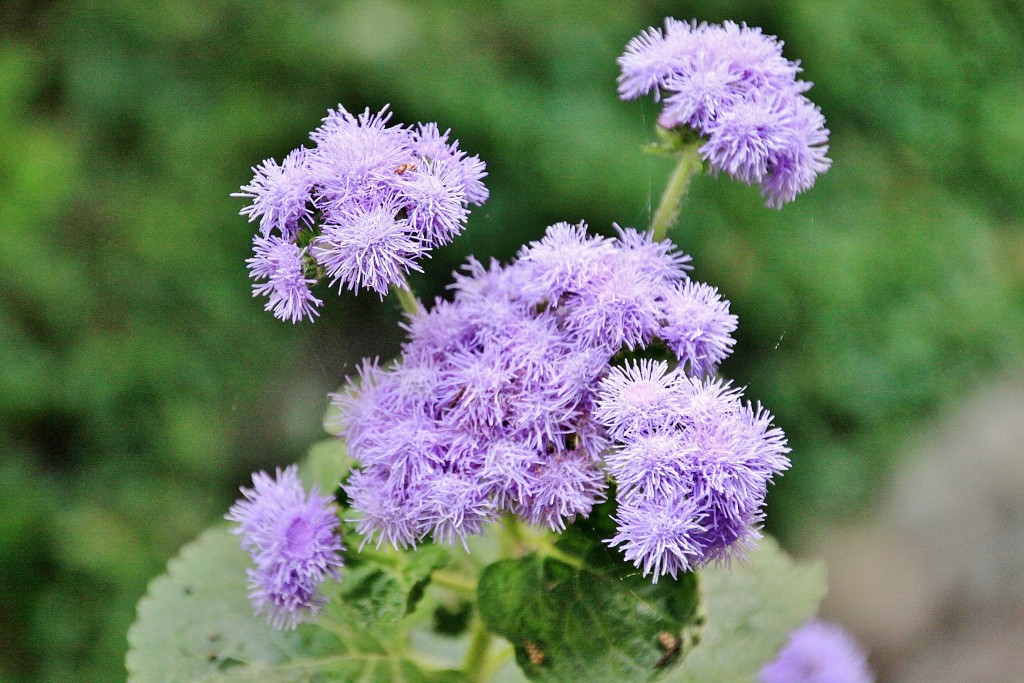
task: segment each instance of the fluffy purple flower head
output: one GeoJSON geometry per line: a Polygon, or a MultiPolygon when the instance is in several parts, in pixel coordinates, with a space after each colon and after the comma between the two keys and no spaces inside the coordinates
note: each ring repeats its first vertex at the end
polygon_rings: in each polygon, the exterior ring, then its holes
{"type": "Polygon", "coordinates": [[[440,473],[417,482],[413,490],[417,493],[417,518],[423,535],[431,533],[435,541],[452,545],[458,540],[469,553],[465,537],[482,533],[483,524],[494,519],[494,509],[488,497],[489,490],[475,477],[450,472],[440,473]]]}
{"type": "Polygon", "coordinates": [[[476,156],[469,157],[464,151],[460,150],[458,141],[449,141],[450,130],[441,133],[436,123],[420,124],[415,128],[411,145],[413,151],[417,156],[441,167],[455,169],[461,178],[467,202],[474,205],[481,205],[488,199],[489,193],[482,181],[486,175],[485,164],[476,156]]]}
{"type": "Polygon", "coordinates": [[[430,246],[437,246],[447,244],[460,233],[468,215],[465,184],[458,168],[438,163],[425,163],[422,172],[403,174],[402,198],[408,209],[408,220],[414,234],[420,235],[423,243],[430,246]]]}
{"type": "Polygon", "coordinates": [[[587,517],[594,505],[604,500],[606,484],[604,474],[598,464],[585,454],[577,452],[554,453],[539,470],[525,503],[515,509],[528,523],[549,528],[554,531],[563,531],[567,522],[571,522],[578,516],[587,517]]]}
{"type": "Polygon", "coordinates": [[[700,155],[710,163],[714,172],[724,172],[736,179],[748,184],[761,183],[768,173],[769,167],[783,149],[797,143],[795,137],[799,134],[792,125],[792,114],[795,109],[791,94],[770,91],[766,93],[757,92],[724,111],[706,126],[710,140],[700,148],[700,155]]]}
{"type": "Polygon", "coordinates": [[[538,487],[538,473],[545,463],[545,457],[538,449],[521,441],[510,438],[504,438],[492,442],[485,451],[483,458],[483,466],[480,472],[480,478],[494,496],[495,507],[502,509],[515,509],[523,507],[530,493],[538,487]]]}
{"type": "Polygon", "coordinates": [[[679,251],[669,240],[655,241],[649,231],[640,232],[633,228],[624,228],[616,224],[615,229],[618,234],[616,242],[618,248],[616,259],[619,267],[637,274],[643,279],[658,286],[675,284],[688,279],[688,271],[692,268],[690,256],[679,251]]]}
{"type": "Polygon", "coordinates": [[[572,335],[583,346],[601,346],[614,351],[624,346],[631,350],[646,347],[660,328],[661,312],[658,302],[660,291],[658,284],[644,278],[642,273],[623,264],[609,263],[610,259],[603,264],[609,267],[601,275],[593,279],[587,288],[566,305],[566,321],[572,335]]]}
{"type": "Polygon", "coordinates": [[[345,550],[337,533],[338,521],[330,497],[321,495],[315,488],[307,495],[299,479],[297,467],[291,466],[283,470],[277,469],[276,479],[261,471],[253,474],[253,489],[241,488],[244,497],[232,506],[225,518],[238,524],[232,531],[241,536],[241,544],[251,555],[256,567],[248,570],[250,598],[257,614],[265,614],[270,624],[279,629],[292,629],[316,615],[326,602],[318,587],[328,579],[338,579],[342,561],[340,553],[345,550]]]}
{"type": "Polygon", "coordinates": [[[666,18],[664,31],[655,27],[646,29],[628,43],[623,54],[617,60],[622,72],[618,79],[620,96],[624,99],[635,99],[654,91],[656,101],[660,97],[660,91],[666,81],[686,58],[696,52],[701,34],[706,30],[707,25],[694,22],[681,22],[672,18],[666,18]]]}
{"type": "Polygon", "coordinates": [[[336,212],[324,223],[322,232],[312,243],[312,256],[324,268],[332,286],[346,287],[357,293],[362,288],[373,290],[383,298],[392,283],[406,289],[404,277],[410,270],[421,271],[416,261],[424,249],[419,241],[408,229],[408,221],[398,217],[399,208],[389,200],[367,210],[358,208],[350,212],[336,212]]]}
{"type": "Polygon", "coordinates": [[[812,85],[798,79],[800,66],[782,56],[782,42],[754,28],[729,22],[719,25],[684,23],[667,18],[665,31],[651,27],[632,40],[620,58],[619,92],[623,99],[632,99],[653,91],[656,99],[666,96],[658,124],[666,128],[687,127],[706,140],[699,153],[715,172],[724,172],[746,184],[760,183],[767,204],[776,209],[813,185],[817,175],[829,169],[827,128],[819,110],[803,95],[812,85]]]}
{"type": "Polygon", "coordinates": [[[417,507],[404,490],[390,485],[387,476],[378,468],[354,471],[344,488],[349,497],[352,508],[361,512],[361,516],[356,522],[357,531],[363,536],[363,544],[376,539],[375,545],[378,549],[386,539],[394,548],[414,547],[420,537],[417,527],[417,507]]]}
{"type": "Polygon", "coordinates": [[[254,239],[254,256],[246,260],[253,281],[253,296],[267,296],[265,310],[272,311],[276,318],[296,323],[307,317],[311,322],[318,313],[317,308],[323,303],[313,295],[310,287],[316,280],[307,276],[305,261],[306,249],[276,236],[262,237],[258,235],[254,239]]]}
{"type": "Polygon", "coordinates": [[[548,227],[543,238],[532,242],[521,250],[518,257],[518,263],[528,274],[522,282],[524,296],[556,305],[564,294],[581,292],[597,275],[600,269],[602,257],[612,252],[612,246],[607,240],[599,236],[588,236],[585,222],[573,225],[564,221],[548,227]]]}
{"type": "Polygon", "coordinates": [[[612,367],[606,377],[601,381],[594,413],[596,419],[603,424],[613,438],[619,438],[671,425],[677,418],[679,409],[678,402],[679,393],[677,385],[681,379],[679,375],[668,370],[668,363],[642,359],[632,364],[627,362],[624,367],[612,367]]]}
{"type": "Polygon", "coordinates": [[[668,428],[657,431],[644,432],[627,439],[621,448],[614,451],[605,458],[609,473],[614,477],[622,495],[633,493],[643,498],[654,498],[670,496],[686,488],[688,477],[686,457],[693,447],[680,431],[668,428]]]}
{"type": "Polygon", "coordinates": [[[873,683],[874,679],[868,667],[866,654],[854,639],[840,627],[818,620],[812,620],[790,634],[789,641],[779,653],[776,659],[764,666],[759,674],[759,683],[873,683]]]}
{"type": "MultiPolygon", "coordinates": [[[[321,126],[311,133],[313,149],[300,148],[290,153],[280,165],[269,159],[254,169],[255,178],[236,195],[253,201],[240,212],[251,220],[259,219],[263,239],[276,239],[294,246],[310,244],[309,254],[333,285],[356,292],[366,288],[384,295],[390,286],[405,287],[405,275],[420,268],[417,262],[432,249],[449,243],[464,229],[471,205],[480,205],[489,195],[481,180],[487,175],[480,158],[465,153],[433,124],[421,124],[414,128],[390,124],[391,112],[387,109],[353,115],[340,107],[328,112],[321,126]]],[[[293,321],[310,316],[312,294],[304,298],[302,289],[292,285],[290,299],[273,287],[261,287],[258,293],[274,299],[268,308],[293,321]],[[299,305],[280,304],[281,300],[297,300],[299,305]]],[[[316,280],[312,276],[302,283],[306,291],[316,280]]]]}
{"type": "Polygon", "coordinates": [[[614,547],[621,546],[625,559],[632,562],[642,569],[644,575],[653,574],[653,582],[657,583],[660,576],[667,574],[675,578],[679,572],[685,572],[698,565],[702,558],[700,549],[694,542],[694,537],[703,530],[700,513],[693,501],[677,493],[670,496],[659,498],[635,498],[620,502],[617,516],[612,518],[618,525],[618,534],[605,542],[614,547]]]}
{"type": "Polygon", "coordinates": [[[667,365],[641,361],[638,365],[612,369],[599,387],[595,415],[619,444],[604,460],[618,485],[619,531],[614,544],[631,550],[626,558],[649,571],[670,572],[677,559],[660,557],[658,553],[675,553],[675,546],[651,544],[648,537],[661,538],[661,511],[670,506],[679,511],[684,500],[690,521],[680,520],[679,534],[687,537],[678,541],[687,548],[686,565],[696,567],[741,556],[760,538],[759,530],[767,488],[773,477],[789,467],[785,435],[771,424],[772,416],[765,410],[741,402],[739,392],[726,383],[685,377],[679,368],[668,373],[667,365]]]}
{"type": "Polygon", "coordinates": [[[825,119],[818,107],[805,98],[801,97],[795,99],[795,109],[790,115],[789,124],[791,131],[786,144],[772,157],[767,176],[761,183],[763,195],[771,208],[778,208],[794,199],[796,195],[812,187],[818,174],[826,172],[831,165],[831,160],[827,157],[829,132],[825,125],[825,119]]]}
{"type": "Polygon", "coordinates": [[[308,151],[301,147],[287,155],[281,164],[269,158],[253,169],[255,176],[249,185],[242,186],[242,191],[231,196],[252,198],[252,204],[243,208],[239,213],[249,216],[250,222],[260,218],[260,233],[267,238],[275,228],[284,239],[293,240],[300,229],[311,223],[312,213],[310,206],[313,178],[308,165],[308,151]]]}
{"type": "Polygon", "coordinates": [[[575,289],[567,291],[563,302],[566,327],[579,344],[590,347],[603,347],[614,353],[624,346],[630,349],[643,348],[652,340],[660,328],[662,315],[660,302],[665,292],[674,284],[686,280],[690,257],[678,252],[670,243],[653,241],[649,234],[617,226],[618,239],[604,242],[607,248],[602,253],[589,255],[585,278],[575,289]]]}
{"type": "Polygon", "coordinates": [[[690,280],[666,294],[661,303],[665,321],[657,335],[666,343],[690,374],[700,376],[713,374],[721,362],[731,353],[734,342],[732,335],[737,326],[737,317],[729,312],[729,301],[723,300],[714,287],[690,280]]]}

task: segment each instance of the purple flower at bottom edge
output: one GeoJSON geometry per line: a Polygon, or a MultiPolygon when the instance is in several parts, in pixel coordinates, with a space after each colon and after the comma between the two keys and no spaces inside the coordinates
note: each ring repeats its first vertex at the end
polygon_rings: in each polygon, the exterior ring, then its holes
{"type": "Polygon", "coordinates": [[[308,496],[298,477],[298,469],[293,465],[283,470],[278,469],[274,480],[263,471],[253,474],[253,489],[241,488],[244,498],[236,501],[225,518],[239,525],[231,531],[241,536],[241,546],[249,552],[256,566],[249,570],[249,595],[257,614],[266,614],[269,624],[278,629],[293,629],[319,612],[326,600],[318,588],[327,578],[338,579],[344,546],[336,532],[338,522],[330,497],[321,495],[315,486],[308,496]]]}
{"type": "Polygon", "coordinates": [[[774,660],[762,668],[758,679],[760,683],[873,683],[874,679],[867,665],[866,655],[856,641],[840,627],[817,620],[812,620],[790,634],[789,641],[774,660]]]}

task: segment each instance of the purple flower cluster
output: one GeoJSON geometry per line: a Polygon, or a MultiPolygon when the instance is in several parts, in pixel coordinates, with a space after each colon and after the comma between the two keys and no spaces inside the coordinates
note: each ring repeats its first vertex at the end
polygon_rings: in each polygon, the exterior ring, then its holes
{"type": "Polygon", "coordinates": [[[826,171],[832,162],[827,158],[829,132],[819,108],[803,95],[812,85],[797,78],[801,67],[782,56],[782,43],[758,29],[729,22],[713,25],[682,22],[668,18],[664,30],[651,27],[630,41],[620,59],[619,93],[623,99],[633,99],[654,91],[655,99],[665,98],[659,122],[664,128],[689,127],[706,140],[699,152],[715,172],[724,172],[747,184],[759,183],[768,205],[777,209],[814,184],[817,175],[826,171]]]}
{"type": "Polygon", "coordinates": [[[342,560],[340,554],[344,549],[336,532],[338,520],[330,497],[320,495],[315,488],[307,495],[299,479],[297,467],[291,466],[282,471],[278,468],[275,480],[263,472],[253,474],[253,489],[242,488],[243,497],[232,506],[226,518],[239,524],[232,531],[241,536],[241,544],[251,555],[256,568],[248,570],[250,598],[257,614],[266,614],[269,623],[277,629],[293,629],[319,612],[326,600],[319,591],[320,584],[329,578],[338,579],[342,560]]]}
{"type": "Polygon", "coordinates": [[[688,376],[679,369],[669,370],[667,363],[643,360],[612,369],[601,382],[593,414],[618,444],[604,461],[618,484],[618,533],[607,543],[622,547],[626,558],[657,578],[665,573],[672,576],[711,561],[727,560],[735,554],[742,554],[750,542],[760,537],[756,527],[763,519],[762,509],[769,481],[789,466],[785,435],[771,424],[772,416],[764,409],[740,402],[739,391],[720,381],[688,376]]]}
{"type": "Polygon", "coordinates": [[[760,683],[872,683],[874,679],[868,668],[865,653],[851,636],[837,626],[814,620],[790,634],[789,642],[780,652],[777,658],[762,668],[759,677],[760,683]]]}
{"type": "Polygon", "coordinates": [[[253,200],[240,211],[252,221],[260,220],[260,231],[254,238],[254,256],[247,261],[254,282],[253,295],[267,297],[266,309],[282,320],[314,319],[321,303],[309,288],[324,276],[340,288],[374,290],[383,297],[390,285],[405,287],[404,278],[432,248],[448,243],[463,230],[471,205],[481,205],[489,194],[481,179],[486,175],[483,161],[466,153],[433,123],[407,127],[387,124],[392,114],[386,108],[373,115],[368,109],[356,117],[339,106],[310,137],[316,146],[294,150],[279,164],[271,158],[254,168],[255,177],[235,195],[253,200]]]}
{"type": "Polygon", "coordinates": [[[687,279],[688,257],[634,229],[620,229],[615,240],[587,234],[585,226],[560,223],[549,227],[543,239],[525,246],[511,265],[470,263],[455,278],[453,299],[411,316],[402,356],[386,369],[366,362],[347,390],[333,399],[341,407],[343,436],[363,468],[350,478],[347,489],[363,535],[407,547],[428,536],[446,543],[463,542],[503,511],[557,531],[605,497],[606,469],[620,481],[620,533],[612,542],[625,544],[627,556],[658,576],[726,555],[731,544],[749,538],[758,520],[767,478],[786,466],[784,438],[765,412],[744,407],[728,386],[704,380],[731,351],[736,320],[715,290],[687,279]],[[610,365],[623,351],[642,351],[658,340],[677,354],[678,369],[648,362],[617,368],[610,365]],[[690,545],[678,557],[655,536],[690,545]],[[606,459],[613,440],[621,445],[606,459]]]}

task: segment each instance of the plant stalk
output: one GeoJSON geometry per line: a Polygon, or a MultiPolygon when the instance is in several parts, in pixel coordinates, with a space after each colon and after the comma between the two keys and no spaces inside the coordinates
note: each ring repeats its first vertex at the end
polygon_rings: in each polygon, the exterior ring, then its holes
{"type": "Polygon", "coordinates": [[[409,315],[415,314],[421,310],[421,306],[415,294],[409,286],[407,282],[403,281],[404,287],[398,284],[392,284],[390,288],[391,292],[396,296],[403,312],[409,315]]]}
{"type": "Polygon", "coordinates": [[[462,670],[467,680],[471,683],[482,683],[487,680],[487,675],[494,675],[488,671],[488,652],[490,648],[492,637],[482,620],[478,616],[474,621],[470,644],[462,670]]]}
{"type": "Polygon", "coordinates": [[[681,202],[687,191],[692,177],[703,169],[703,163],[698,153],[700,141],[683,146],[679,153],[679,160],[670,178],[651,223],[650,232],[654,241],[660,241],[666,238],[669,229],[676,223],[681,207],[681,202]]]}

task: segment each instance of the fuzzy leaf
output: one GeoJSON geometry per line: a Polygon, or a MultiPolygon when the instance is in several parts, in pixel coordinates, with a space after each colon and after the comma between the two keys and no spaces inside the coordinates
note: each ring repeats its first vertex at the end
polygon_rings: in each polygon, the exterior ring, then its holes
{"type": "Polygon", "coordinates": [[[301,625],[295,632],[275,631],[263,618],[255,616],[247,596],[245,571],[250,562],[235,536],[223,527],[209,529],[170,562],[167,573],[153,581],[146,595],[139,603],[137,620],[128,635],[130,649],[126,660],[130,683],[230,683],[248,681],[279,683],[358,680],[370,682],[405,681],[460,681],[458,672],[425,672],[413,662],[396,654],[393,643],[405,633],[386,629],[368,630],[352,619],[352,612],[334,598],[318,624],[301,625]]]}
{"type": "Polygon", "coordinates": [[[691,648],[699,632],[698,595],[695,577],[690,573],[675,581],[666,579],[654,584],[621,562],[615,555],[584,537],[566,533],[558,548],[584,560],[583,570],[553,558],[530,554],[517,559],[496,562],[483,571],[478,590],[480,612],[489,629],[509,640],[515,648],[517,661],[528,678],[535,681],[585,681],[589,683],[656,680],[679,663],[691,648]]]}
{"type": "Polygon", "coordinates": [[[710,568],[701,572],[701,584],[707,620],[700,643],[670,680],[679,683],[708,683],[722,681],[753,683],[760,668],[775,656],[787,640],[789,633],[815,615],[825,590],[825,571],[821,563],[796,563],[785,554],[771,537],[764,537],[757,551],[751,552],[749,562],[734,562],[732,568],[718,567],[710,568]]]}

